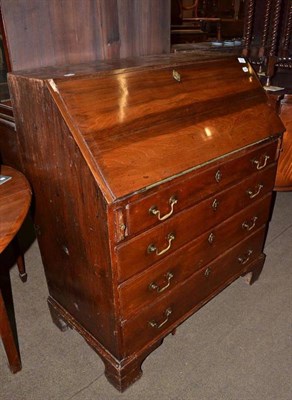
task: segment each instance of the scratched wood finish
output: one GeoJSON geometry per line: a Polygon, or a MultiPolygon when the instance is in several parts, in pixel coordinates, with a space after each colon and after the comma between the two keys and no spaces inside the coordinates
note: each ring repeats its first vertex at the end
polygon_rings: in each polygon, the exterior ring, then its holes
{"type": "Polygon", "coordinates": [[[28,211],[31,199],[31,189],[25,177],[19,172],[10,167],[1,165],[0,168],[0,174],[10,176],[13,178],[0,186],[0,213],[1,217],[0,232],[0,253],[4,250],[14,237],[20,228],[28,211]]]}
{"type": "Polygon", "coordinates": [[[52,0],[10,0],[1,2],[4,25],[6,31],[11,62],[12,70],[16,70],[46,66],[77,64],[97,60],[153,54],[169,53],[170,49],[170,0],[52,0]]]}
{"type": "Polygon", "coordinates": [[[49,290],[48,300],[53,320],[62,331],[68,326],[77,330],[104,361],[106,378],[122,392],[142,375],[141,364],[148,354],[161,344],[164,337],[236,278],[250,272],[250,283],[258,279],[265,257],[262,251],[268,218],[269,205],[276,169],[280,138],[284,128],[279,119],[266,104],[266,98],[257,79],[248,65],[245,73],[237,59],[196,60],[193,56],[173,56],[114,62],[111,69],[110,62],[69,68],[78,75],[69,77],[60,76],[66,69],[44,69],[10,74],[9,80],[24,170],[32,184],[35,195],[35,225],[49,290]],[[193,194],[176,212],[169,215],[166,220],[148,224],[141,209],[153,198],[167,204],[173,186],[183,193],[191,193],[191,186],[200,189],[201,198],[193,194]],[[181,279],[176,287],[151,301],[138,291],[142,282],[152,282],[165,273],[167,259],[174,266],[177,254],[181,254],[176,270],[181,279]],[[150,240],[164,239],[169,227],[177,233],[177,243],[160,257],[145,255],[150,240]],[[213,257],[201,236],[216,232],[213,257]],[[237,223],[246,218],[250,230],[239,234],[237,223]],[[190,255],[195,249],[200,259],[194,269],[190,255]],[[173,78],[173,68],[177,79],[181,75],[181,83],[173,78]],[[166,310],[175,304],[170,316],[166,310]],[[259,225],[253,225],[255,214],[259,225]],[[130,302],[135,295],[132,309],[130,302]],[[136,223],[141,218],[141,227],[136,223]],[[134,228],[129,229],[129,220],[134,228]]]}
{"type": "Polygon", "coordinates": [[[42,82],[35,82],[31,85],[26,79],[20,91],[22,96],[17,98],[22,104],[22,112],[27,115],[33,112],[34,118],[26,118],[23,125],[18,125],[18,135],[22,146],[23,162],[26,175],[32,179],[35,196],[35,222],[37,238],[40,246],[45,265],[51,266],[45,271],[48,283],[50,296],[60,304],[93,335],[115,356],[118,357],[118,347],[114,337],[109,333],[117,330],[114,314],[114,302],[110,264],[107,225],[104,200],[74,141],[69,130],[48,93],[44,92],[42,82]],[[55,129],[51,133],[49,152],[47,145],[44,146],[44,133],[52,130],[51,120],[56,122],[55,129]],[[24,99],[28,96],[38,101],[28,102],[24,99]],[[45,107],[39,108],[38,103],[44,100],[45,107]],[[66,148],[66,157],[64,157],[64,148],[66,148]],[[45,203],[46,212],[42,209],[45,203]]]}

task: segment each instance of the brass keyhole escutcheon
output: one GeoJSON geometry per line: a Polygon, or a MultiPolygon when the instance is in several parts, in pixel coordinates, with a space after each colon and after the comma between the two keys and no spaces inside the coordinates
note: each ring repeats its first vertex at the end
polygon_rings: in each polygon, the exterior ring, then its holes
{"type": "Polygon", "coordinates": [[[181,82],[181,76],[179,72],[174,69],[173,68],[172,75],[175,81],[176,80],[177,82],[181,82]]]}
{"type": "Polygon", "coordinates": [[[215,175],[215,179],[218,184],[222,179],[222,172],[219,170],[218,170],[215,175]]]}
{"type": "Polygon", "coordinates": [[[205,277],[208,277],[211,273],[212,272],[211,268],[208,267],[205,271],[204,273],[205,277]]]}
{"type": "Polygon", "coordinates": [[[212,208],[215,212],[216,211],[219,205],[219,200],[215,199],[214,200],[212,204],[212,208]]]}
{"type": "Polygon", "coordinates": [[[215,238],[215,234],[212,232],[211,232],[208,238],[209,245],[210,244],[212,244],[214,242],[215,238]]]}

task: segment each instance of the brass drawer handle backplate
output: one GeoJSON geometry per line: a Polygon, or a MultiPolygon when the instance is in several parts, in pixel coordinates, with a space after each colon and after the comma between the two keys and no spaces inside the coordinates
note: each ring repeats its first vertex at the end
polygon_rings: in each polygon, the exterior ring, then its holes
{"type": "Polygon", "coordinates": [[[255,191],[250,190],[252,189],[247,190],[247,194],[249,195],[250,199],[254,198],[259,195],[264,186],[262,184],[258,184],[255,189],[255,191]]]}
{"type": "Polygon", "coordinates": [[[165,275],[167,282],[164,286],[160,288],[158,284],[154,282],[150,283],[149,285],[149,289],[152,291],[157,291],[157,293],[161,293],[167,289],[170,285],[171,284],[171,280],[174,276],[173,273],[169,272],[168,271],[165,275]]]}
{"type": "Polygon", "coordinates": [[[268,161],[270,157],[266,155],[263,158],[263,160],[255,160],[251,161],[256,165],[257,170],[261,170],[261,169],[265,168],[266,164],[267,166],[267,161],[268,161]]]}
{"type": "Polygon", "coordinates": [[[169,198],[170,210],[167,214],[166,214],[163,216],[161,216],[161,214],[159,210],[158,210],[156,206],[152,206],[149,210],[149,213],[153,215],[156,215],[159,221],[163,221],[170,217],[173,214],[174,210],[174,205],[177,204],[178,200],[173,196],[169,198]]]}
{"type": "Polygon", "coordinates": [[[245,255],[238,257],[238,262],[243,265],[247,263],[249,261],[251,254],[252,256],[253,250],[249,249],[245,255]]]}
{"type": "Polygon", "coordinates": [[[155,252],[157,256],[163,255],[164,254],[171,248],[172,242],[175,238],[175,235],[172,233],[167,234],[168,246],[162,250],[160,251],[159,252],[155,244],[150,244],[147,249],[147,252],[150,253],[155,252]]]}
{"type": "Polygon", "coordinates": [[[246,221],[242,223],[242,228],[248,230],[246,231],[250,231],[255,227],[257,219],[259,218],[255,216],[249,221],[246,221]]]}
{"type": "Polygon", "coordinates": [[[172,309],[170,308],[168,308],[164,313],[166,318],[159,324],[158,322],[151,320],[153,321],[149,321],[149,325],[153,328],[159,329],[161,328],[168,322],[169,318],[169,317],[172,313],[172,309]]]}

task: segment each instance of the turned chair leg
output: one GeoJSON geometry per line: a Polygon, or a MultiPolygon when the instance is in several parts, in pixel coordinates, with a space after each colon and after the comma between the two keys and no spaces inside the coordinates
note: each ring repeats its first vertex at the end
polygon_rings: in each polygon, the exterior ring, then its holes
{"type": "Polygon", "coordinates": [[[27,275],[25,266],[24,257],[19,245],[17,237],[15,237],[12,243],[13,243],[14,251],[16,252],[17,258],[17,264],[19,272],[19,276],[23,283],[27,281],[27,275]]]}
{"type": "Polygon", "coordinates": [[[2,339],[5,351],[7,355],[8,360],[10,369],[13,374],[21,370],[21,362],[20,357],[11,327],[7,313],[2,294],[0,289],[0,335],[2,339]]]}

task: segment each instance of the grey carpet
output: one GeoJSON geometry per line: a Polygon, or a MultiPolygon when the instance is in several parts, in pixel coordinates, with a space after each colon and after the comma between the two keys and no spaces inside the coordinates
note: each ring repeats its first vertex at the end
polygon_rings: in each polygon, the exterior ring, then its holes
{"type": "Polygon", "coordinates": [[[11,271],[11,277],[23,369],[16,375],[10,374],[4,352],[0,344],[0,400],[93,400],[136,399],[183,400],[290,400],[292,396],[292,360],[291,327],[292,292],[291,278],[292,256],[292,193],[278,193],[265,249],[267,256],[264,270],[258,282],[251,287],[239,279],[179,327],[175,336],[168,336],[162,345],[147,358],[143,365],[144,376],[123,394],[119,394],[107,381],[103,374],[103,363],[76,332],[71,330],[62,333],[52,324],[46,303],[47,291],[41,260],[35,241],[26,253],[26,262],[29,280],[24,284],[20,281],[15,266],[11,271]]]}

